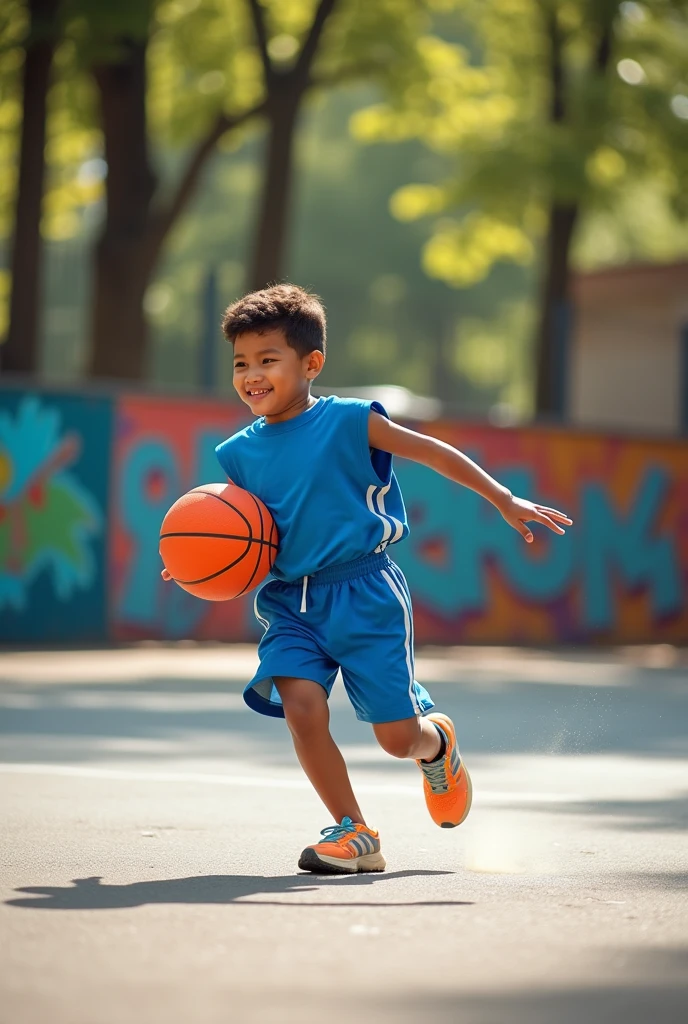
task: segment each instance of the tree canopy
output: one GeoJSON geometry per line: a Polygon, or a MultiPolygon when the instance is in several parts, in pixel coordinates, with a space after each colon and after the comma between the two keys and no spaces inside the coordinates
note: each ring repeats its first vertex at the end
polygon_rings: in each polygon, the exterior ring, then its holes
{"type": "MultiPolygon", "coordinates": [[[[404,222],[431,215],[436,226],[423,251],[425,271],[453,286],[468,287],[485,277],[497,261],[532,262],[545,228],[544,206],[552,202],[583,202],[587,215],[614,213],[623,222],[634,197],[648,188],[665,211],[663,222],[688,215],[688,4],[666,0],[646,4],[608,0],[446,0],[443,6],[462,42],[435,39],[418,42],[428,73],[427,85],[408,88],[398,104],[382,103],[354,115],[352,128],[360,140],[393,142],[413,137],[454,160],[454,171],[442,181],[409,183],[392,196],[392,212],[404,222]],[[561,50],[560,79],[553,82],[552,33],[561,50]],[[602,44],[611,47],[611,60],[599,75],[594,73],[602,44]],[[550,112],[555,87],[563,110],[556,120],[550,112]],[[610,40],[604,41],[605,18],[611,27],[610,40]]],[[[586,236],[585,261],[589,264],[615,258],[623,246],[609,237],[605,246],[600,227],[586,236]]],[[[630,255],[658,256],[656,238],[636,233],[630,255]]],[[[677,231],[664,231],[665,256],[686,248],[677,231]]]]}
{"type": "MultiPolygon", "coordinates": [[[[153,189],[145,204],[145,225],[162,229],[163,262],[150,261],[134,300],[155,323],[156,343],[150,370],[168,380],[192,380],[201,282],[209,267],[219,268],[223,300],[242,290],[254,243],[270,130],[268,101],[293,71],[319,12],[327,13],[310,70],[296,134],[294,202],[283,273],[323,291],[339,341],[327,365],[332,384],[391,378],[472,408],[504,398],[524,410],[529,406],[528,334],[535,324],[529,301],[556,209],[569,218],[568,241],[579,267],[637,257],[670,258],[686,251],[688,89],[686,1],[666,0],[645,3],[575,0],[343,0],[324,5],[311,0],[127,0],[111,5],[92,0],[61,0],[61,26],[49,103],[43,236],[59,245],[91,246],[104,225],[107,166],[97,68],[112,67],[137,49],[145,91],[143,136],[153,189]],[[419,250],[427,281],[415,271],[419,250]],[[354,139],[345,130],[349,110],[354,139]]],[[[15,190],[27,0],[7,0],[0,15],[0,233],[6,232],[15,190]]]]}

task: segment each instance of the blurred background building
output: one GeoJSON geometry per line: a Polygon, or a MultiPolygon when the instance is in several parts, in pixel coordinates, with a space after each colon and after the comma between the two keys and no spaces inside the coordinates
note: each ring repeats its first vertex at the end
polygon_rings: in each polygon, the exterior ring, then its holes
{"type": "Polygon", "coordinates": [[[688,261],[664,264],[632,264],[579,275],[574,281],[574,299],[577,315],[569,373],[569,407],[572,421],[582,425],[677,435],[688,433],[688,261]]]}

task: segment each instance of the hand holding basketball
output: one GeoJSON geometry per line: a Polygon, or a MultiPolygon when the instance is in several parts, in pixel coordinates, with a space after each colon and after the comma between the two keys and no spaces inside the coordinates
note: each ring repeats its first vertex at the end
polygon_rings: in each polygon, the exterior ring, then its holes
{"type": "Polygon", "coordinates": [[[186,493],[173,504],[163,520],[160,536],[160,554],[164,562],[163,579],[171,579],[188,592],[203,599],[219,601],[233,599],[259,585],[269,573],[277,553],[278,537],[273,518],[266,506],[254,495],[232,484],[213,483],[199,486],[186,493]]]}

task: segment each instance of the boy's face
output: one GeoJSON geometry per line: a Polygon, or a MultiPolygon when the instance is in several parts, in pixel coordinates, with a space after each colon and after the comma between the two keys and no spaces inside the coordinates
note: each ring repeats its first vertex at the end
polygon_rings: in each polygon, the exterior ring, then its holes
{"type": "Polygon", "coordinates": [[[311,383],[322,369],[324,357],[321,352],[315,351],[302,357],[287,342],[283,331],[278,329],[262,333],[252,332],[243,333],[235,340],[233,384],[239,396],[256,416],[265,416],[267,420],[275,422],[296,415],[303,410],[308,401],[311,383]]]}

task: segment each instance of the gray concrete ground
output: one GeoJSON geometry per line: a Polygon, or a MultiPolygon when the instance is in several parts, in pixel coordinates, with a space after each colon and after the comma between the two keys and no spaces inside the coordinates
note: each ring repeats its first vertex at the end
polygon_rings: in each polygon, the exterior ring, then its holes
{"type": "Polygon", "coordinates": [[[2,816],[0,1008],[1,1024],[152,1024],[353,1020],[485,1024],[560,1024],[625,1020],[625,1024],[684,1022],[688,1017],[688,681],[685,656],[668,648],[561,654],[499,650],[424,651],[416,674],[456,722],[476,789],[475,807],[465,825],[453,831],[436,829],[425,812],[417,768],[388,758],[375,747],[369,728],[356,722],[340,687],[333,697],[333,724],[370,820],[381,829],[389,869],[385,874],[335,879],[298,874],[296,856],[329,821],[300,775],[283,724],[246,711],[240,693],[255,658],[248,648],[151,647],[97,652],[7,652],[0,655],[0,810],[2,816]]]}

